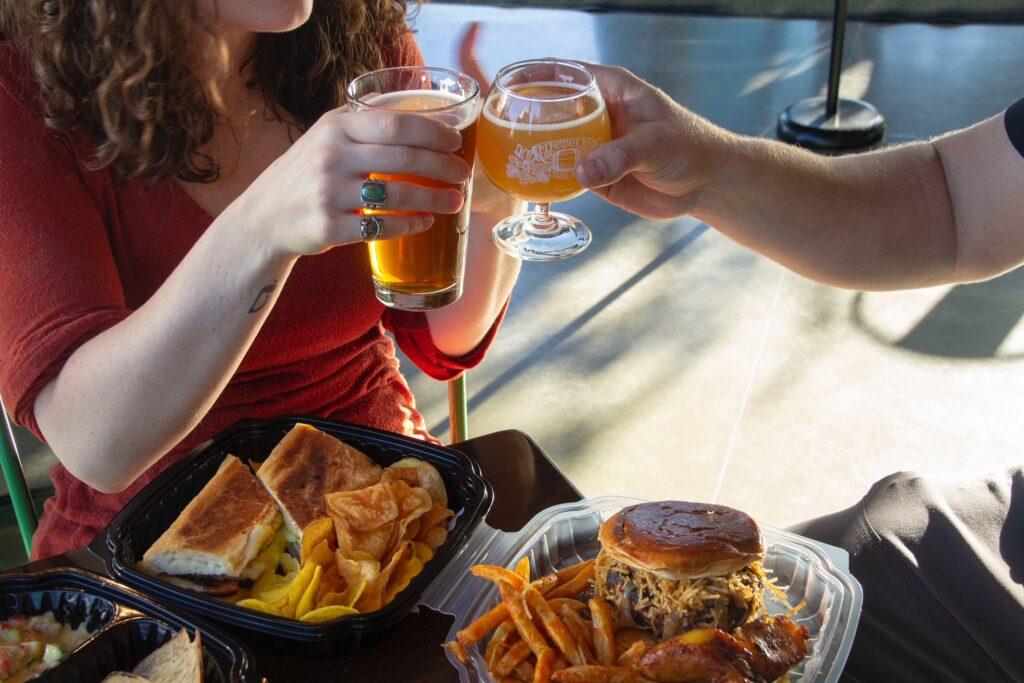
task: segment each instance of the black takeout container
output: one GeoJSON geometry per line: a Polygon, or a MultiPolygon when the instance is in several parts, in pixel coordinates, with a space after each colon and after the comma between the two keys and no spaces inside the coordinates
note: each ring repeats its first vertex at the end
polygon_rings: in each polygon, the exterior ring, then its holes
{"type": "Polygon", "coordinates": [[[104,560],[112,577],[171,606],[186,609],[267,637],[268,642],[290,641],[289,647],[305,652],[330,653],[346,647],[355,647],[397,623],[416,606],[422,593],[460,549],[491,506],[493,495],[477,464],[458,451],[384,431],[316,417],[286,416],[265,420],[245,419],[191,452],[160,475],[121,511],[90,548],[104,560]],[[307,623],[245,609],[206,594],[185,590],[142,572],[136,565],[144,553],[170,525],[213,476],[227,454],[234,455],[245,462],[265,460],[288,431],[300,422],[317,428],[360,450],[383,467],[411,455],[435,465],[444,480],[455,519],[447,538],[421,572],[392,602],[377,611],[319,623],[307,623]]]}
{"type": "Polygon", "coordinates": [[[92,635],[83,645],[65,655],[59,663],[33,680],[78,682],[99,681],[114,671],[130,671],[148,655],[185,627],[194,638],[196,630],[201,632],[206,683],[231,683],[258,680],[253,672],[253,659],[245,647],[232,637],[205,623],[181,616],[105,579],[77,569],[61,568],[30,575],[8,574],[0,577],[0,621],[19,614],[30,616],[52,611],[59,622],[74,628],[84,625],[92,635]]]}

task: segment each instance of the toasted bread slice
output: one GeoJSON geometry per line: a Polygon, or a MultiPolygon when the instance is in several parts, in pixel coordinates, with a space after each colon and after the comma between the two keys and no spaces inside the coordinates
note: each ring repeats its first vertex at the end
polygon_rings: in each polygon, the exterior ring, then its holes
{"type": "Polygon", "coordinates": [[[245,576],[246,567],[272,538],[281,521],[277,505],[245,464],[229,454],[214,476],[165,532],[144,554],[141,567],[148,573],[176,576],[211,576],[226,579],[253,578],[245,576]]]}
{"type": "Polygon", "coordinates": [[[303,529],[311,522],[327,516],[324,494],[359,489],[380,482],[382,469],[360,451],[309,425],[299,423],[295,425],[279,443],[257,472],[258,477],[279,505],[287,527],[296,538],[301,539],[303,529]]]}

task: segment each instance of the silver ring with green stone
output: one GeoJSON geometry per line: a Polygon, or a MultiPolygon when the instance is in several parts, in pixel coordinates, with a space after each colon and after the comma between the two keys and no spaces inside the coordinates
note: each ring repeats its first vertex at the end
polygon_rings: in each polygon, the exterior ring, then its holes
{"type": "Polygon", "coordinates": [[[363,181],[360,194],[362,203],[365,208],[378,210],[383,208],[387,200],[387,189],[385,183],[379,180],[369,179],[363,181]]]}

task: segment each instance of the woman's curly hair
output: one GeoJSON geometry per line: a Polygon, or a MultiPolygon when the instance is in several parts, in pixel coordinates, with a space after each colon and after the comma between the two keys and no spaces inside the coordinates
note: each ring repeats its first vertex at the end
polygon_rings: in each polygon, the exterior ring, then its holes
{"type": "MultiPolygon", "coordinates": [[[[46,124],[61,131],[80,125],[96,143],[93,168],[112,166],[123,179],[153,182],[173,177],[190,182],[210,182],[219,176],[216,161],[198,150],[212,138],[218,115],[215,98],[189,67],[197,63],[195,35],[214,37],[204,24],[193,0],[3,0],[0,4],[0,36],[13,40],[32,66],[42,92],[46,124]]],[[[341,104],[345,85],[356,75],[383,66],[406,30],[406,0],[315,0],[312,17],[298,29],[283,33],[259,35],[247,63],[251,87],[259,88],[270,111],[277,116],[282,110],[304,130],[326,111],[341,104]]]]}

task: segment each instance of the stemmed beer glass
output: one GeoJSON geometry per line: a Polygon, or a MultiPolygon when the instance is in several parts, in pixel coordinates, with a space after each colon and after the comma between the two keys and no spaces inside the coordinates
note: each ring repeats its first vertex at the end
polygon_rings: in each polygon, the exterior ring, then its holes
{"type": "Polygon", "coordinates": [[[591,243],[591,230],[579,219],[549,210],[551,203],[570,199],[585,192],[575,175],[575,167],[593,148],[611,139],[611,127],[605,104],[593,74],[582,65],[564,60],[542,59],[519,62],[505,67],[497,75],[481,113],[478,128],[478,152],[482,167],[492,182],[508,194],[534,203],[534,211],[504,219],[494,227],[494,242],[506,252],[523,260],[538,261],[558,261],[578,254],[591,243]]]}

